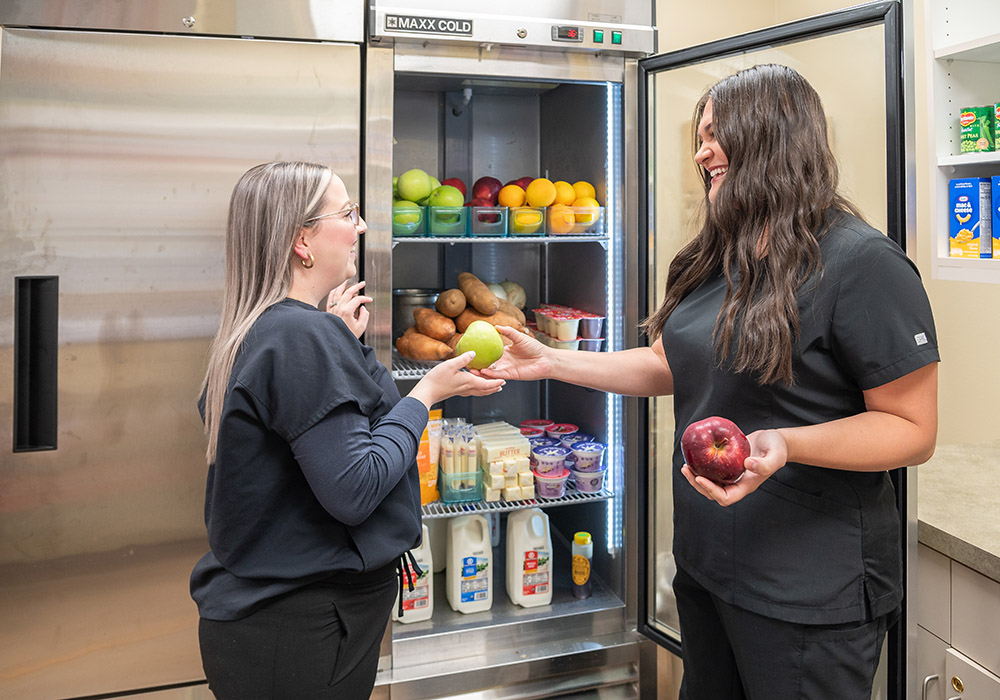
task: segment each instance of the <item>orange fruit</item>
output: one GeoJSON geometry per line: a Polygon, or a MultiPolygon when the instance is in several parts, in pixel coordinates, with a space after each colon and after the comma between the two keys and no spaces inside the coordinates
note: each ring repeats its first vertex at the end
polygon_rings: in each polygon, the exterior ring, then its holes
{"type": "Polygon", "coordinates": [[[576,194],[576,199],[587,197],[592,198],[596,198],[596,192],[594,186],[590,183],[586,181],[579,181],[572,184],[572,186],[576,194]]]}
{"type": "Polygon", "coordinates": [[[597,200],[592,197],[580,197],[574,201],[572,206],[576,208],[581,208],[585,210],[576,209],[575,219],[576,223],[591,224],[597,220],[598,214],[596,209],[600,206],[597,200]]]}
{"type": "Polygon", "coordinates": [[[554,184],[556,192],[555,202],[559,204],[570,205],[577,197],[575,190],[571,184],[565,181],[556,181],[554,184]]]}
{"type": "Polygon", "coordinates": [[[524,205],[525,201],[525,190],[516,185],[506,185],[500,191],[498,195],[498,205],[508,207],[519,207],[524,205]]]}
{"type": "Polygon", "coordinates": [[[545,178],[535,178],[528,186],[525,191],[527,204],[533,207],[546,207],[550,205],[555,201],[557,192],[555,185],[549,180],[545,178]]]}
{"type": "Polygon", "coordinates": [[[555,234],[564,234],[572,231],[575,223],[575,218],[573,210],[568,206],[558,202],[549,207],[549,232],[555,234]]]}

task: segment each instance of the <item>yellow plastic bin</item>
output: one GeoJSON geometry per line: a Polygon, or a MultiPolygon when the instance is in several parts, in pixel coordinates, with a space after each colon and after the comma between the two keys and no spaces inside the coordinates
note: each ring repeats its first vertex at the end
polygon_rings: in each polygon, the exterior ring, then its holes
{"type": "Polygon", "coordinates": [[[545,221],[545,207],[514,207],[509,209],[508,218],[508,236],[544,236],[546,232],[545,221]]]}

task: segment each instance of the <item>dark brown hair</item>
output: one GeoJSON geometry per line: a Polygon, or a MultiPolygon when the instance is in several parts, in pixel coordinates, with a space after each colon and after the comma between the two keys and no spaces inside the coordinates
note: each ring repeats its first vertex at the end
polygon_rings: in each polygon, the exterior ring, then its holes
{"type": "Polygon", "coordinates": [[[772,64],[752,66],[718,82],[698,101],[693,120],[695,152],[701,147],[697,129],[708,99],[712,100],[713,131],[730,164],[712,203],[707,202],[712,177],[699,165],[705,188],[706,218],[697,236],[678,253],[669,266],[664,302],[640,327],[653,339],[659,337],[664,323],[683,298],[713,274],[724,273],[728,288],[713,331],[717,364],[727,361],[734,338],[737,346],[730,364],[731,371],[756,373],[760,384],[793,383],[792,350],[799,328],[796,290],[822,266],[818,242],[840,210],[860,217],[855,207],[838,193],[838,168],[828,142],[825,115],[819,95],[799,73],[785,66],[772,64]]]}

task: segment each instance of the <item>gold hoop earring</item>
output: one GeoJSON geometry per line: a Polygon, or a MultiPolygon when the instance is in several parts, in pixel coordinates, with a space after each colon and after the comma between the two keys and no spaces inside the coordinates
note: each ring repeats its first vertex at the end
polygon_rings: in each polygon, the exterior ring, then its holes
{"type": "Polygon", "coordinates": [[[308,262],[305,258],[300,258],[300,262],[304,268],[309,269],[313,268],[315,261],[314,255],[310,251],[308,254],[308,262]]]}

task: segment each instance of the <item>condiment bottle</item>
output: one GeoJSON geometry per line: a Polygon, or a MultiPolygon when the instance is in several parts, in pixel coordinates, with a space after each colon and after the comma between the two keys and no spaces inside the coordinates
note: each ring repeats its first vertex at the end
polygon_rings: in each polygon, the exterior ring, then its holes
{"type": "Polygon", "coordinates": [[[593,555],[593,545],[590,533],[586,532],[576,532],[572,545],[572,563],[571,567],[572,579],[572,593],[574,597],[582,599],[590,597],[592,592],[591,569],[591,563],[593,555]]]}

